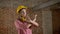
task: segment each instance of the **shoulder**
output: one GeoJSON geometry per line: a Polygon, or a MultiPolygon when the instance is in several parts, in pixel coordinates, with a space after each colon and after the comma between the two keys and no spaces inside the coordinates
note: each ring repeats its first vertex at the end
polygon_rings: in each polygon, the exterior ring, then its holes
{"type": "Polygon", "coordinates": [[[17,19],[16,18],[15,23],[21,24],[23,23],[19,20],[17,19]]]}

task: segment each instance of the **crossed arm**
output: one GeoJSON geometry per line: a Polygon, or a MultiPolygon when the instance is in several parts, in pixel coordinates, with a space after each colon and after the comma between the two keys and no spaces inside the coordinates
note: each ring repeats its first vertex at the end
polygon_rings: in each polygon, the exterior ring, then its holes
{"type": "Polygon", "coordinates": [[[28,27],[31,26],[32,23],[34,25],[38,27],[39,25],[36,21],[37,14],[36,16],[35,14],[35,17],[32,21],[31,18],[28,16],[27,16],[29,20],[29,21],[31,24],[29,24],[28,27]]]}

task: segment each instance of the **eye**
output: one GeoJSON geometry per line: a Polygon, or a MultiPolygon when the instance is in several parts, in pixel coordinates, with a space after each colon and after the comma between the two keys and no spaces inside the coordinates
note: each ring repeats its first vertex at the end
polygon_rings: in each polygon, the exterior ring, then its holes
{"type": "Polygon", "coordinates": [[[21,11],[22,14],[24,14],[24,11],[21,11]]]}
{"type": "Polygon", "coordinates": [[[21,12],[22,14],[26,14],[26,10],[22,10],[21,12]]]}

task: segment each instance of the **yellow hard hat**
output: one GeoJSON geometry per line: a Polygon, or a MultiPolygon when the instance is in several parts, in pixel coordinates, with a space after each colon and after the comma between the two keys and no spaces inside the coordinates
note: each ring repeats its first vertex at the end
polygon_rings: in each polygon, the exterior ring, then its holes
{"type": "Polygon", "coordinates": [[[18,6],[17,11],[17,15],[19,11],[20,10],[24,8],[26,8],[28,7],[21,5],[23,6],[18,6]]]}

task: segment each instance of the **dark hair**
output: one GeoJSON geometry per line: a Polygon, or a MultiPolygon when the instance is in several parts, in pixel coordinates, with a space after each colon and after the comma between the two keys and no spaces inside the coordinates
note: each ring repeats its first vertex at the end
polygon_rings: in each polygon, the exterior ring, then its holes
{"type": "Polygon", "coordinates": [[[27,8],[23,8],[18,11],[19,14],[22,10],[22,9],[26,9],[27,8]]]}

